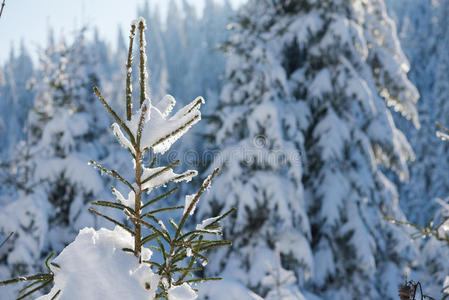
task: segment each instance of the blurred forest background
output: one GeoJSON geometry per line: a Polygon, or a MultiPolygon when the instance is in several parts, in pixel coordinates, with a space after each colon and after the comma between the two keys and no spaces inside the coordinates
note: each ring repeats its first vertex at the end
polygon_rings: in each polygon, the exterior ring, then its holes
{"type": "MultiPolygon", "coordinates": [[[[232,286],[233,290],[249,289],[270,300],[272,280],[265,263],[252,263],[251,259],[274,265],[278,254],[288,287],[307,299],[361,299],[361,294],[371,299],[396,299],[398,285],[406,272],[411,279],[420,280],[429,295],[439,296],[449,271],[449,249],[433,239],[409,240],[413,231],[382,220],[382,216],[390,216],[421,225],[445,217],[449,185],[448,145],[436,136],[435,121],[449,127],[449,0],[377,0],[366,3],[364,24],[352,27],[352,16],[359,12],[356,7],[340,24],[336,16],[345,16],[338,4],[321,7],[313,1],[249,1],[238,6],[227,1],[204,0],[201,13],[192,1],[168,1],[163,12],[147,1],[135,8],[135,17],[143,16],[148,23],[147,47],[151,97],[158,100],[167,93],[173,95],[181,107],[200,95],[206,99],[205,118],[163,157],[167,161],[181,159],[183,167],[198,168],[202,179],[211,165],[226,165],[200,215],[215,214],[233,204],[240,209],[225,237],[236,242],[233,248],[215,253],[209,273],[225,275],[223,287],[232,286]],[[347,62],[334,62],[347,48],[330,46],[345,29],[356,37],[356,30],[368,32],[360,42],[369,44],[371,35],[379,46],[368,45],[360,63],[350,54],[347,62]],[[274,149],[282,149],[283,163],[257,159],[274,149]],[[331,75],[341,66],[348,68],[346,78],[331,75]],[[296,3],[305,6],[279,9],[277,2],[296,3]],[[357,107],[351,104],[371,97],[375,100],[357,107]],[[250,157],[236,154],[235,147],[248,151],[250,157]],[[332,86],[345,82],[340,89],[326,86],[327,75],[332,86]],[[354,82],[353,67],[363,83],[354,82]],[[369,17],[378,20],[375,26],[367,25],[369,17]],[[373,50],[381,59],[371,58],[373,50]],[[326,38],[326,29],[334,35],[326,38]]],[[[128,36],[122,29],[112,28],[117,40],[107,39],[87,22],[61,35],[57,27],[47,26],[46,40],[37,47],[22,45],[9,48],[9,56],[0,62],[0,241],[15,233],[0,250],[0,280],[42,269],[42,260],[52,250],[61,251],[84,226],[109,226],[88,213],[86,207],[88,202],[109,197],[109,181],[87,165],[87,160],[94,159],[121,169],[128,163],[110,134],[110,121],[91,91],[96,84],[114,108],[123,113],[128,36]]],[[[197,182],[189,188],[180,188],[173,198],[174,203],[197,188],[197,182]]],[[[0,292],[0,299],[13,299],[14,286],[0,292]]],[[[7,1],[0,24],[10,21],[7,1]]],[[[9,47],[0,34],[2,48],[9,47]]]]}

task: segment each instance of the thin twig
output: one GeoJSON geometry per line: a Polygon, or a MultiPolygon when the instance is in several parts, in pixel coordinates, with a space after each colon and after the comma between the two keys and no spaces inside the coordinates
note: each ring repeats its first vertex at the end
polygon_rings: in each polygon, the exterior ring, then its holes
{"type": "Polygon", "coordinates": [[[0,18],[2,15],[5,4],[5,0],[3,0],[0,10],[0,18]]]}
{"type": "Polygon", "coordinates": [[[435,125],[440,129],[446,132],[447,133],[449,133],[449,129],[446,128],[437,122],[435,122],[435,125]]]}
{"type": "Polygon", "coordinates": [[[7,241],[13,236],[14,232],[11,232],[4,241],[0,244],[0,248],[5,244],[6,244],[7,241]]]}
{"type": "Polygon", "coordinates": [[[211,182],[218,173],[220,169],[216,168],[212,173],[203,183],[200,189],[194,197],[191,202],[189,206],[183,216],[178,227],[178,229],[175,234],[174,240],[176,241],[179,236],[184,225],[188,217],[198,201],[201,196],[206,189],[210,186],[211,182]]]}
{"type": "Polygon", "coordinates": [[[140,106],[142,106],[144,101],[147,97],[146,84],[146,62],[147,58],[145,52],[145,35],[144,31],[146,28],[146,26],[143,20],[140,20],[139,25],[138,23],[139,35],[139,42],[140,50],[139,48],[140,56],[140,89],[140,106]]]}
{"type": "Polygon", "coordinates": [[[117,114],[109,105],[101,94],[101,93],[96,86],[93,87],[94,91],[97,96],[97,97],[111,115],[116,121],[125,131],[129,137],[131,141],[132,144],[135,145],[134,135],[133,135],[128,127],[120,118],[117,114]]]}
{"type": "Polygon", "coordinates": [[[129,228],[126,225],[122,224],[115,220],[97,211],[92,208],[89,208],[88,211],[101,217],[102,217],[107,220],[122,228],[127,231],[131,234],[135,233],[129,228]]]}

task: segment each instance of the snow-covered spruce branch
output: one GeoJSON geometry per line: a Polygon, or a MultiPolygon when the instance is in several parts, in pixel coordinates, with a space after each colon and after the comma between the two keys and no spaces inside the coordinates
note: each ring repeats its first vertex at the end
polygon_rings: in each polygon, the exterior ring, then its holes
{"type": "Polygon", "coordinates": [[[449,218],[446,218],[440,222],[436,226],[433,219],[425,226],[420,226],[406,221],[402,221],[386,217],[385,219],[395,224],[403,225],[411,227],[418,230],[418,231],[411,236],[415,239],[417,238],[421,238],[425,237],[430,236],[434,238],[439,241],[446,242],[449,246],[449,232],[448,230],[449,218]]]}
{"type": "Polygon", "coordinates": [[[115,121],[112,126],[114,135],[122,146],[130,152],[134,170],[131,174],[121,174],[113,169],[109,169],[92,160],[89,164],[122,183],[129,189],[127,197],[115,187],[110,188],[115,201],[99,200],[90,203],[94,206],[121,211],[130,222],[125,222],[112,216],[90,207],[88,211],[116,225],[113,231],[104,229],[96,230],[89,228],[82,229],[74,242],[65,248],[59,256],[49,265],[50,256],[46,263],[49,273],[17,278],[0,283],[4,285],[24,281],[30,282],[21,292],[21,298],[28,296],[41,289],[55,283],[50,293],[38,299],[43,300],[95,299],[100,295],[107,299],[152,299],[187,300],[196,298],[196,292],[189,284],[220,279],[215,277],[195,278],[193,273],[201,270],[209,262],[204,252],[214,248],[231,245],[229,241],[218,239],[214,236],[221,235],[221,228],[219,222],[233,212],[234,208],[220,216],[204,220],[193,229],[186,229],[187,220],[193,214],[202,194],[209,188],[213,179],[219,172],[218,167],[205,180],[196,194],[185,196],[185,205],[171,206],[160,203],[176,190],[176,186],[145,201],[146,196],[167,184],[190,180],[198,174],[195,170],[189,170],[178,174],[173,170],[180,162],[176,161],[164,166],[157,166],[157,155],[165,153],[179,138],[201,119],[200,107],[205,101],[200,97],[170,116],[175,103],[173,97],[167,96],[155,104],[147,97],[147,76],[144,31],[146,27],[144,19],[141,18],[131,24],[129,52],[127,61],[126,92],[126,115],[123,120],[106,101],[98,88],[94,88],[95,94],[115,121]],[[132,45],[138,29],[140,63],[139,64],[140,93],[138,110],[132,113],[132,45]],[[178,223],[175,219],[168,219],[169,226],[165,227],[162,212],[183,210],[178,223]],[[151,248],[160,253],[161,259],[152,258],[151,248]],[[145,156],[152,156],[152,161],[148,166],[143,163],[145,156]],[[104,282],[106,276],[108,283],[104,282]]]}
{"type": "MultiPolygon", "coordinates": [[[[53,262],[49,263],[50,259],[55,255],[53,251],[47,258],[45,262],[46,267],[49,273],[41,273],[29,276],[23,276],[8,280],[0,282],[0,287],[5,285],[12,284],[22,282],[30,282],[18,291],[19,294],[16,300],[20,300],[25,298],[42,289],[50,285],[54,280],[54,273],[50,266],[51,264],[55,268],[60,268],[60,266],[53,262]]],[[[51,299],[51,300],[55,299],[59,295],[61,291],[57,290],[55,294],[51,299]]]]}

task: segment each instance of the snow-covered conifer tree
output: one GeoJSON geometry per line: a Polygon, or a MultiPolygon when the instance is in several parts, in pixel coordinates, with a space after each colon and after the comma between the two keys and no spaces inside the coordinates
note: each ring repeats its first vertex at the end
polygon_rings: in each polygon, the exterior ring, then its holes
{"type": "MultiPolygon", "coordinates": [[[[309,299],[311,292],[325,299],[396,299],[398,286],[407,265],[413,259],[414,249],[406,233],[383,219],[386,215],[400,219],[404,217],[399,207],[396,188],[382,170],[391,169],[402,181],[408,178],[407,161],[414,155],[405,137],[395,126],[389,106],[419,126],[415,105],[419,93],[407,78],[408,63],[400,48],[393,21],[387,16],[384,1],[285,1],[250,1],[238,18],[236,33],[229,41],[231,55],[227,69],[228,82],[223,89],[212,132],[220,152],[212,165],[224,168],[209,198],[209,208],[200,211],[216,213],[232,205],[239,207],[232,226],[226,227],[225,236],[234,240],[232,249],[223,249],[215,253],[213,265],[208,268],[209,274],[222,273],[238,280],[264,296],[269,290],[263,279],[269,271],[264,265],[275,260],[274,244],[279,243],[282,268],[295,273],[299,289],[309,299]]],[[[296,299],[302,298],[297,290],[296,299]]]]}
{"type": "MultiPolygon", "coordinates": [[[[192,95],[199,94],[211,96],[206,113],[213,112],[217,105],[218,101],[218,95],[223,86],[225,77],[225,65],[226,57],[219,48],[227,39],[229,35],[228,25],[234,13],[228,1],[221,3],[211,0],[206,0],[202,16],[198,21],[196,27],[186,27],[188,42],[187,50],[189,54],[188,71],[184,84],[187,95],[192,95]]],[[[190,23],[190,19],[187,14],[185,21],[186,25],[190,23]]]]}
{"type": "Polygon", "coordinates": [[[272,287],[262,285],[269,270],[266,266],[275,265],[276,255],[273,247],[277,242],[280,246],[280,253],[284,267],[297,273],[300,278],[309,277],[313,270],[313,258],[309,243],[310,229],[304,201],[302,183],[302,167],[299,153],[303,151],[304,137],[300,129],[307,120],[308,110],[304,102],[293,101],[288,89],[286,75],[281,63],[267,45],[252,28],[256,27],[262,14],[266,13],[270,5],[253,2],[246,7],[246,12],[239,17],[240,32],[231,38],[230,43],[233,50],[227,69],[228,82],[225,86],[221,95],[221,100],[215,118],[217,123],[211,131],[221,151],[214,164],[221,166],[223,171],[216,181],[215,189],[211,194],[208,210],[205,205],[201,212],[217,212],[235,205],[238,213],[232,220],[233,224],[225,230],[226,235],[234,238],[232,251],[227,249],[217,252],[212,265],[208,268],[210,272],[222,272],[225,278],[230,277],[238,280],[263,295],[272,287]]]}

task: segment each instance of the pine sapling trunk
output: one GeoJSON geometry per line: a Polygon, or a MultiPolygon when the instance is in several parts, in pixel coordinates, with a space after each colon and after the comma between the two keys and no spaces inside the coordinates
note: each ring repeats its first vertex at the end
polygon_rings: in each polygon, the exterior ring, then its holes
{"type": "Polygon", "coordinates": [[[141,204],[142,190],[141,186],[142,154],[139,150],[138,152],[136,146],[136,173],[135,173],[137,189],[135,192],[136,193],[135,198],[135,212],[134,217],[135,215],[134,228],[134,239],[135,243],[134,248],[134,252],[135,256],[139,256],[142,247],[141,240],[141,222],[140,224],[141,216],[141,204]]]}

